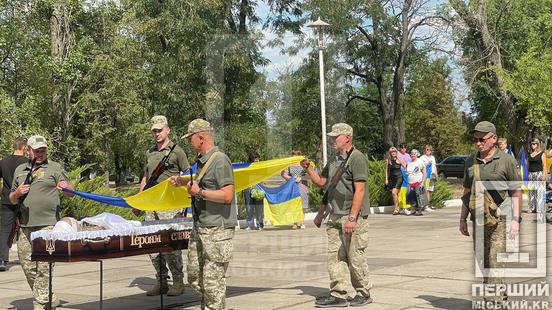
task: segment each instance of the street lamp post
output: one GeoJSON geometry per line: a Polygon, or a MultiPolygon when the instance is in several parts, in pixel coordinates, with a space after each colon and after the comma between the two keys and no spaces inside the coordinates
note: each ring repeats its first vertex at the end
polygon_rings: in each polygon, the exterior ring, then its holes
{"type": "Polygon", "coordinates": [[[321,112],[322,141],[322,154],[323,166],[326,166],[327,162],[327,148],[326,125],[325,100],[324,66],[323,53],[323,49],[325,48],[324,39],[324,28],[325,28],[331,25],[323,21],[319,17],[316,21],[308,25],[308,27],[313,28],[314,33],[317,38],[319,53],[320,94],[321,112]]]}

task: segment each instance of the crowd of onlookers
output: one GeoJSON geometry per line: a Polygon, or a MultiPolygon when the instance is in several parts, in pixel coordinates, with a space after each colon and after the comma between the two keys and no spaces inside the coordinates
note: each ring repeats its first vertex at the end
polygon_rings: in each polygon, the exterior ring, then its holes
{"type": "MultiPolygon", "coordinates": [[[[385,157],[385,189],[391,192],[394,208],[392,215],[406,215],[421,216],[425,212],[433,211],[431,204],[431,196],[435,189],[435,184],[438,178],[437,162],[431,145],[426,145],[421,152],[414,148],[409,151],[406,143],[400,143],[398,148],[390,147],[385,157]]],[[[546,191],[540,190],[528,190],[528,204],[524,212],[538,212],[538,206],[544,206],[543,200],[552,202],[552,174],[548,173],[547,158],[552,158],[552,151],[546,152],[540,139],[534,138],[531,142],[525,161],[527,172],[526,181],[546,181],[546,191]]],[[[244,191],[244,195],[247,212],[247,230],[252,229],[263,230],[263,214],[262,197],[256,197],[255,187],[244,191]]],[[[282,171],[281,175],[285,180],[294,179],[300,185],[303,208],[308,208],[308,182],[302,178],[303,170],[298,164],[282,171]]],[[[501,138],[496,141],[498,149],[515,157],[505,138],[501,138]]],[[[304,222],[293,223],[293,229],[305,229],[304,222]]],[[[252,154],[249,162],[254,162],[260,159],[257,154],[252,154]]],[[[292,156],[302,155],[300,151],[293,150],[292,156]]],[[[543,214],[547,210],[541,210],[543,214]]]]}
{"type": "Polygon", "coordinates": [[[406,143],[400,143],[399,148],[391,147],[388,151],[385,166],[386,171],[385,176],[385,185],[386,189],[391,191],[394,205],[393,215],[397,215],[401,214],[419,216],[423,215],[422,211],[432,211],[430,204],[431,198],[431,194],[434,190],[438,174],[436,162],[431,145],[426,145],[423,150],[423,155],[416,149],[411,149],[409,153],[406,143]]]}
{"type": "MultiPolygon", "coordinates": [[[[409,151],[406,143],[400,143],[399,148],[391,147],[386,155],[385,162],[385,188],[391,192],[394,206],[393,215],[403,214],[408,215],[423,215],[422,211],[431,211],[431,195],[434,190],[438,174],[436,160],[433,154],[433,146],[425,145],[422,156],[416,148],[409,151]]],[[[542,184],[534,186],[528,186],[528,203],[525,212],[544,214],[548,211],[538,209],[545,208],[547,202],[552,203],[552,175],[549,170],[548,158],[552,158],[552,150],[547,152],[539,138],[533,138],[526,156],[520,159],[520,173],[524,174],[526,170],[526,175],[522,177],[524,181],[541,181],[546,182],[546,189],[542,189],[542,184]]],[[[498,149],[515,157],[505,138],[501,138],[496,141],[498,149]]]]}

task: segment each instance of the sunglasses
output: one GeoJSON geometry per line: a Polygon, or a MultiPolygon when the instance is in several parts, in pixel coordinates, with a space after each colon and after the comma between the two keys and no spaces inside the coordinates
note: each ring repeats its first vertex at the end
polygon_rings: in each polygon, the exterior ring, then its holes
{"type": "Polygon", "coordinates": [[[473,137],[472,139],[473,143],[484,142],[490,138],[491,137],[485,137],[487,138],[483,137],[484,138],[473,137]]]}
{"type": "Polygon", "coordinates": [[[534,142],[532,142],[531,145],[537,145],[540,143],[534,142]]]}

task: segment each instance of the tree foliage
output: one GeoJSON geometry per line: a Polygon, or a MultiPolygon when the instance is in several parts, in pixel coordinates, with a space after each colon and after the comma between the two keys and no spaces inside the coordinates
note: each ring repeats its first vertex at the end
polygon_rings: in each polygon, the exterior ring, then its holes
{"type": "Polygon", "coordinates": [[[550,68],[547,61],[550,56],[550,8],[552,4],[551,0],[507,1],[494,0],[482,1],[471,1],[449,0],[450,4],[462,22],[456,28],[456,40],[462,46],[463,55],[462,62],[465,68],[465,76],[471,88],[470,96],[475,120],[485,119],[493,121],[496,125],[500,135],[507,137],[513,142],[518,144],[535,133],[545,133],[550,130],[550,102],[545,99],[549,84],[550,68]]]}
{"type": "Polygon", "coordinates": [[[470,145],[466,145],[463,138],[466,131],[459,113],[455,108],[450,77],[451,72],[444,58],[440,59],[421,61],[414,66],[409,73],[409,84],[405,93],[405,101],[406,137],[410,147],[419,148],[422,152],[425,145],[433,146],[435,156],[441,159],[454,154],[464,154],[470,145]]]}
{"type": "Polygon", "coordinates": [[[238,1],[173,1],[155,0],[90,2],[82,0],[62,1],[36,0],[15,0],[0,2],[0,67],[2,78],[0,85],[1,140],[3,153],[9,152],[14,138],[19,135],[44,134],[51,141],[50,154],[71,168],[88,163],[96,163],[95,169],[115,176],[123,183],[127,173],[141,174],[145,151],[152,143],[148,125],[150,117],[156,114],[167,115],[172,130],[171,138],[177,142],[193,118],[206,117],[216,128],[218,141],[235,160],[246,160],[246,149],[262,149],[266,143],[264,129],[244,140],[243,132],[266,127],[264,101],[259,98],[261,91],[254,86],[263,78],[256,68],[266,63],[260,52],[259,37],[254,27],[259,21],[255,14],[255,4],[238,1]]]}

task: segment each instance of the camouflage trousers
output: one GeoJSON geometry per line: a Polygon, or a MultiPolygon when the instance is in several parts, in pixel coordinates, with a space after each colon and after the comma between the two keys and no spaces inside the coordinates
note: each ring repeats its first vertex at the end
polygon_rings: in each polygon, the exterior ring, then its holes
{"type": "MultiPolygon", "coordinates": [[[[168,275],[168,269],[171,272],[173,279],[183,279],[183,267],[182,250],[176,250],[176,251],[165,253],[150,254],[149,256],[152,263],[156,271],[156,275],[157,279],[166,279],[168,275]]],[[[160,211],[146,212],[145,220],[152,220],[173,219],[180,210],[170,210],[168,211],[160,211]]]]}
{"type": "Polygon", "coordinates": [[[367,250],[368,244],[368,229],[369,225],[366,218],[358,217],[355,231],[351,234],[346,234],[343,229],[343,223],[347,220],[347,216],[331,214],[327,226],[328,248],[328,269],[330,280],[330,295],[341,298],[352,298],[359,293],[367,297],[372,286],[370,281],[367,250]]]}
{"type": "MultiPolygon", "coordinates": [[[[28,283],[31,288],[34,299],[34,309],[46,309],[48,301],[49,271],[49,262],[43,262],[31,261],[32,247],[30,236],[32,232],[44,229],[50,229],[53,227],[49,226],[50,227],[32,227],[26,228],[22,226],[19,230],[19,234],[17,244],[19,260],[28,283]]],[[[57,298],[54,293],[52,296],[52,301],[54,304],[57,298]]]]}
{"type": "Polygon", "coordinates": [[[225,299],[226,289],[226,283],[225,274],[232,256],[233,247],[232,242],[234,235],[234,228],[225,229],[221,227],[194,227],[191,235],[188,249],[187,266],[187,273],[188,281],[192,288],[201,295],[201,309],[218,310],[226,309],[225,299]]]}
{"type": "MultiPolygon", "coordinates": [[[[484,277],[483,279],[483,283],[488,284],[504,284],[504,269],[506,266],[504,262],[498,262],[497,258],[499,253],[506,253],[506,240],[507,236],[506,227],[507,227],[506,222],[503,220],[496,225],[485,225],[479,226],[479,229],[483,229],[483,253],[476,253],[476,262],[483,272],[484,277]],[[488,272],[485,272],[484,268],[492,268],[495,269],[488,272]]],[[[477,232],[478,229],[474,220],[473,225],[472,236],[474,243],[474,250],[476,250],[476,241],[477,243],[479,234],[477,232]]],[[[502,297],[496,297],[497,300],[502,300],[504,296],[502,297]]]]}
{"type": "Polygon", "coordinates": [[[156,276],[159,280],[159,278],[164,279],[168,278],[168,269],[171,272],[173,279],[183,279],[183,262],[181,249],[176,251],[165,253],[150,254],[150,259],[156,271],[156,276]]]}

